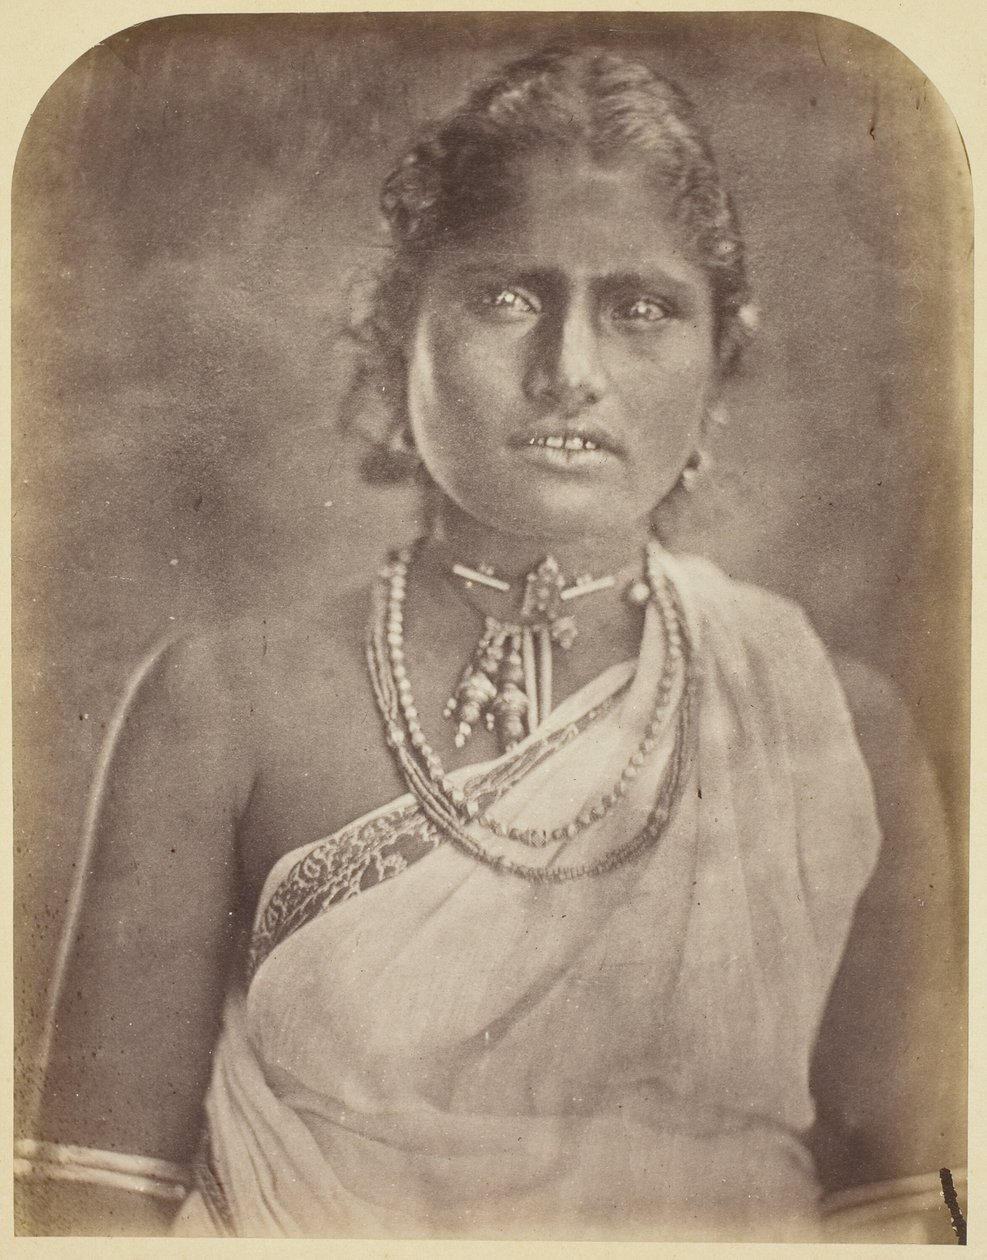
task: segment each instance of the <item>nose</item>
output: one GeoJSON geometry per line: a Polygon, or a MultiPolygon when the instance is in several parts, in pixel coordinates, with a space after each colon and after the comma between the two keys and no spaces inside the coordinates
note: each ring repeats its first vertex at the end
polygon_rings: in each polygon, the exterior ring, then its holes
{"type": "Polygon", "coordinates": [[[607,380],[599,334],[590,312],[580,303],[572,303],[560,313],[556,320],[543,320],[539,328],[540,337],[534,347],[525,385],[529,398],[550,406],[566,418],[573,418],[583,410],[598,403],[607,391],[607,380]]]}

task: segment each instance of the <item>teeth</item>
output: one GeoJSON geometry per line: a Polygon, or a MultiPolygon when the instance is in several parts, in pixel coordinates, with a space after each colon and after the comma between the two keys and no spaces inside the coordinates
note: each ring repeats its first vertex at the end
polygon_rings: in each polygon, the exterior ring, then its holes
{"type": "Polygon", "coordinates": [[[552,435],[533,438],[529,440],[529,445],[573,452],[586,451],[595,451],[599,449],[598,443],[590,439],[577,435],[552,435]]]}

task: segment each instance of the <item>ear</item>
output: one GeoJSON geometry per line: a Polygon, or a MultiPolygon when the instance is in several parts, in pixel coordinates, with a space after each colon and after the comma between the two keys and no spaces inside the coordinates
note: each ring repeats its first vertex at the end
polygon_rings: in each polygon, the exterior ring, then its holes
{"type": "Polygon", "coordinates": [[[760,325],[760,312],[753,302],[745,302],[731,315],[726,315],[719,331],[717,350],[718,365],[718,380],[721,384],[737,373],[740,367],[745,350],[752,340],[760,325]]]}

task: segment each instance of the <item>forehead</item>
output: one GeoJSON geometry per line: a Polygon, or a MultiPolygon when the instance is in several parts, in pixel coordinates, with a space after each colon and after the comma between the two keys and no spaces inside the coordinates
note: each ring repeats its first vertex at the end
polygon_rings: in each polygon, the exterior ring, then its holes
{"type": "Polygon", "coordinates": [[[518,158],[506,170],[499,207],[479,222],[464,224],[456,239],[457,249],[475,257],[516,261],[534,269],[552,271],[575,278],[647,272],[656,268],[705,285],[707,277],[674,213],[670,192],[649,168],[637,163],[603,166],[562,149],[518,158]]]}

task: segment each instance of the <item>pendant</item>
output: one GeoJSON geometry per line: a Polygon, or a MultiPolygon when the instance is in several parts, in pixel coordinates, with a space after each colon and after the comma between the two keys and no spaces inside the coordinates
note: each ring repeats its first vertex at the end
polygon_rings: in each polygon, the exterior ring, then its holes
{"type": "MultiPolygon", "coordinates": [[[[457,724],[454,740],[457,749],[464,746],[481,719],[496,733],[502,751],[510,751],[546,717],[551,707],[552,643],[566,650],[577,636],[574,617],[562,615],[565,580],[557,561],[550,555],[526,575],[518,624],[502,622],[488,616],[483,633],[443,713],[457,724]],[[535,638],[540,650],[536,652],[535,638]]],[[[480,571],[464,570],[458,575],[475,581],[480,571]]]]}
{"type": "Polygon", "coordinates": [[[562,603],[561,596],[566,584],[557,561],[550,554],[537,567],[526,575],[520,615],[522,622],[532,624],[546,621],[551,622],[560,615],[562,603]]]}
{"type": "Polygon", "coordinates": [[[488,616],[483,632],[470,660],[444,710],[444,715],[456,722],[455,747],[462,748],[479,722],[484,719],[488,728],[495,731],[502,750],[508,751],[524,738],[529,705],[521,647],[524,632],[521,627],[502,623],[488,616]]]}
{"type": "MultiPolygon", "coordinates": [[[[577,637],[576,619],[565,611],[567,603],[575,598],[612,587],[617,580],[611,575],[596,579],[585,576],[569,587],[557,560],[551,554],[525,576],[517,623],[487,617],[478,643],[443,712],[456,723],[455,747],[462,749],[481,720],[496,734],[502,751],[509,751],[546,719],[552,708],[553,645],[568,651],[577,637]]],[[[510,584],[496,577],[488,567],[474,569],[457,563],[451,570],[470,587],[474,582],[501,591],[510,591],[510,584]]]]}

